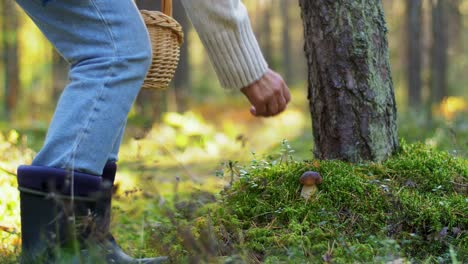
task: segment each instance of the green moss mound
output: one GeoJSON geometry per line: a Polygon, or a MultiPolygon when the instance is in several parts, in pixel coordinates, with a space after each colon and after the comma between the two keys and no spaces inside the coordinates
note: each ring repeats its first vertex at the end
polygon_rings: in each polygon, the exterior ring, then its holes
{"type": "Polygon", "coordinates": [[[466,189],[468,170],[468,160],[453,157],[446,153],[429,148],[423,145],[408,145],[403,142],[400,152],[384,163],[350,164],[338,161],[308,161],[300,162],[279,160],[254,161],[239,172],[239,180],[221,194],[221,201],[212,212],[213,227],[224,245],[264,262],[292,261],[348,263],[352,261],[363,262],[383,262],[400,258],[416,261],[449,262],[457,259],[463,263],[468,260],[468,199],[466,189]],[[325,179],[316,195],[307,202],[300,198],[301,187],[297,179],[307,170],[318,171],[325,179]]]}

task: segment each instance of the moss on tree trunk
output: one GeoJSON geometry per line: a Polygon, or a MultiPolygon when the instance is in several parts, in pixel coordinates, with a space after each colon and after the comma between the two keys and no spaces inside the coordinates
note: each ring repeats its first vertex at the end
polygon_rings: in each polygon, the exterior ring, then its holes
{"type": "Polygon", "coordinates": [[[354,1],[348,0],[300,0],[305,36],[305,51],[309,68],[309,99],[312,118],[316,157],[322,159],[339,159],[354,162],[363,160],[382,161],[394,153],[398,146],[396,123],[396,107],[388,55],[387,31],[381,1],[365,0],[354,1]]]}

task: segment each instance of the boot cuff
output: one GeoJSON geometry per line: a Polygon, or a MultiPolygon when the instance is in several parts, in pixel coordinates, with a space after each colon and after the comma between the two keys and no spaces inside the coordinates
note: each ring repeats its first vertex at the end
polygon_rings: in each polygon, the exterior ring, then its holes
{"type": "Polygon", "coordinates": [[[107,162],[103,170],[102,179],[104,181],[110,181],[112,185],[114,182],[117,168],[117,164],[114,162],[107,162]]]}
{"type": "Polygon", "coordinates": [[[18,185],[20,189],[23,188],[45,193],[54,192],[63,195],[71,195],[73,189],[74,195],[82,197],[90,197],[101,189],[101,177],[84,173],[70,171],[63,169],[38,166],[20,166],[17,171],[18,185]]]}

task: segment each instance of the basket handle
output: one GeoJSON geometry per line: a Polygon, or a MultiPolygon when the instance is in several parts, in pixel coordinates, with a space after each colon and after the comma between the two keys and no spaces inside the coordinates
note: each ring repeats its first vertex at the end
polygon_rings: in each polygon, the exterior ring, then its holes
{"type": "Polygon", "coordinates": [[[172,0],[162,0],[161,5],[161,9],[163,13],[171,17],[172,17],[173,13],[173,9],[172,0]]]}

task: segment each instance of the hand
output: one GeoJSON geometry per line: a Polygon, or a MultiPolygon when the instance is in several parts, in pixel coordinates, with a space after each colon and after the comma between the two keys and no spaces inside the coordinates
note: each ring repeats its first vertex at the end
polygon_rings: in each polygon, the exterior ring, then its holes
{"type": "Polygon", "coordinates": [[[289,89],[280,75],[269,69],[263,76],[261,79],[248,86],[241,89],[244,94],[252,105],[250,112],[255,116],[259,117],[260,116],[267,117],[274,116],[284,111],[291,99],[289,89]]]}

